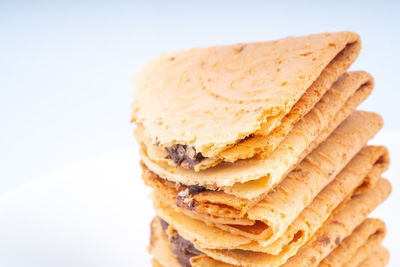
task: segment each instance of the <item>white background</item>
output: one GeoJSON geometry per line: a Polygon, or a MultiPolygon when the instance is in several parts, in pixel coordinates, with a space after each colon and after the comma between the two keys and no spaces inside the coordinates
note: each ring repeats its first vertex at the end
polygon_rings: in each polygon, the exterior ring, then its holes
{"type": "Polygon", "coordinates": [[[387,145],[391,151],[393,164],[386,176],[392,181],[394,188],[393,196],[375,213],[387,221],[389,232],[385,243],[392,252],[391,266],[400,266],[399,209],[398,179],[400,158],[400,130],[398,102],[400,94],[397,82],[400,58],[399,53],[400,5],[394,1],[309,1],[203,1],[197,4],[187,1],[162,1],[156,2],[118,1],[0,1],[0,255],[0,266],[149,266],[146,248],[148,241],[148,223],[153,213],[146,189],[141,181],[136,147],[132,134],[133,126],[129,123],[130,105],[133,92],[131,81],[139,66],[156,55],[167,51],[200,46],[275,39],[287,36],[329,31],[351,30],[360,33],[363,43],[362,52],[352,68],[369,71],[376,78],[376,90],[361,108],[378,112],[384,116],[386,125],[376,142],[387,145]]]}

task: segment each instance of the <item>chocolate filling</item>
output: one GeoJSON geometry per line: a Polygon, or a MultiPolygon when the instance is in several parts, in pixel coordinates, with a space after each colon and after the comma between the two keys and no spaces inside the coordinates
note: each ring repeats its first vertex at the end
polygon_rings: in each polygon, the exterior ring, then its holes
{"type": "Polygon", "coordinates": [[[176,198],[176,205],[183,208],[185,207],[191,210],[195,210],[195,202],[192,197],[195,195],[208,190],[205,187],[196,185],[191,185],[186,188],[186,189],[179,192],[177,197],[176,198]]]}
{"type": "Polygon", "coordinates": [[[184,197],[178,196],[176,199],[175,203],[177,207],[184,208],[186,208],[193,211],[196,209],[194,201],[195,200],[184,197]]]}
{"type": "Polygon", "coordinates": [[[181,167],[193,169],[195,165],[202,161],[202,160],[206,158],[200,153],[196,153],[196,152],[195,148],[184,145],[177,144],[165,149],[169,152],[166,158],[168,159],[172,159],[174,163],[178,166],[183,166],[181,167]]]}
{"type": "Polygon", "coordinates": [[[174,231],[172,235],[168,236],[166,232],[168,225],[169,224],[160,218],[161,225],[165,234],[167,235],[171,245],[171,249],[172,251],[177,257],[178,262],[184,267],[191,267],[190,259],[195,256],[202,254],[201,252],[194,247],[192,243],[187,240],[183,238],[175,231],[174,231]]]}
{"type": "MultiPolygon", "coordinates": [[[[187,168],[194,169],[194,166],[201,162],[202,160],[207,159],[201,153],[197,153],[195,148],[190,146],[178,144],[176,144],[169,147],[165,148],[168,153],[169,154],[165,157],[168,159],[172,159],[174,163],[178,166],[183,166],[181,167],[187,168]]],[[[251,134],[247,136],[238,141],[237,144],[242,142],[254,136],[254,134],[251,134]]]]}
{"type": "Polygon", "coordinates": [[[208,190],[205,187],[197,185],[192,185],[188,187],[189,189],[189,194],[193,196],[193,195],[203,192],[208,190]]]}
{"type": "Polygon", "coordinates": [[[169,225],[168,223],[160,218],[160,223],[162,228],[164,232],[165,234],[167,230],[169,225]]]}

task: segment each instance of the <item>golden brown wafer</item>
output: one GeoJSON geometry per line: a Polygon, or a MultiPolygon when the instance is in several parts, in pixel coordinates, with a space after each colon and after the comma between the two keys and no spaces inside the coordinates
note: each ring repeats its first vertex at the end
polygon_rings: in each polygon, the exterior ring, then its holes
{"type": "MultiPolygon", "coordinates": [[[[225,163],[198,173],[180,168],[173,168],[159,162],[156,164],[147,158],[145,152],[142,153],[144,163],[153,171],[162,177],[169,179],[171,175],[179,180],[171,180],[187,184],[198,183],[209,187],[208,178],[212,177],[213,182],[218,180],[218,183],[224,183],[224,181],[230,181],[233,176],[237,177],[239,176],[244,177],[252,176],[256,180],[249,182],[241,183],[237,183],[230,187],[219,188],[238,197],[250,199],[254,198],[269,190],[276,182],[279,182],[286,173],[297,160],[303,149],[315,139],[319,132],[323,131],[324,127],[330,127],[329,122],[336,113],[323,112],[320,117],[322,110],[308,114],[310,123],[298,123],[277,150],[266,159],[251,159],[242,161],[238,161],[232,164],[225,163]],[[321,121],[322,115],[325,116],[325,120],[321,121]]],[[[326,103],[326,107],[330,106],[334,108],[330,103],[326,103]]],[[[248,178],[239,178],[244,181],[248,178]]],[[[338,116],[334,117],[335,122],[338,116]]],[[[330,132],[335,128],[333,126],[330,132]]],[[[346,109],[348,114],[350,111],[346,109]]],[[[368,135],[368,131],[364,134],[368,135]]],[[[364,92],[363,90],[358,92],[364,92]]]]}
{"type": "Polygon", "coordinates": [[[245,137],[260,130],[266,134],[278,126],[283,118],[335,57],[342,52],[350,52],[342,58],[349,60],[355,52],[357,56],[360,46],[359,36],[349,32],[325,34],[286,38],[276,41],[192,49],[187,51],[167,53],[144,66],[135,80],[137,88],[133,105],[132,120],[142,124],[151,135],[151,139],[163,146],[178,144],[190,145],[207,157],[211,157],[245,137]],[[152,105],[156,96],[159,100],[158,105],[152,105]],[[355,51],[348,51],[350,46],[356,47],[355,51]]]}
{"type": "MultiPolygon", "coordinates": [[[[386,230],[383,221],[376,219],[366,219],[363,223],[356,228],[351,234],[340,243],[338,247],[331,252],[318,266],[321,267],[347,267],[358,266],[370,256],[374,255],[375,252],[379,251],[381,247],[380,245],[385,235],[386,230]]],[[[218,266],[225,263],[215,260],[204,254],[191,261],[193,267],[218,266]]],[[[304,262],[300,266],[311,266],[304,262]]],[[[289,263],[281,265],[286,267],[289,263]]],[[[373,266],[384,266],[382,265],[370,265],[373,266]]],[[[382,258],[387,258],[384,254],[382,258]]],[[[376,260],[372,261],[376,263],[376,260]]],[[[233,266],[232,264],[227,266],[233,266]]]]}
{"type": "Polygon", "coordinates": [[[372,253],[371,254],[368,258],[366,258],[363,262],[358,265],[358,267],[382,267],[386,265],[389,261],[390,255],[389,251],[384,247],[382,246],[380,246],[377,250],[372,253]]]}
{"type": "MultiPolygon", "coordinates": [[[[373,82],[367,73],[362,72],[350,73],[344,73],[344,72],[350,64],[332,64],[332,61],[323,72],[321,75],[303,95],[288,114],[283,119],[279,126],[267,135],[256,135],[253,137],[247,139],[220,153],[217,157],[223,161],[233,162],[239,159],[249,158],[261,152],[265,158],[266,157],[273,152],[286,136],[297,122],[303,117],[320,101],[329,98],[329,88],[333,86],[332,92],[342,87],[352,87],[347,84],[348,82],[358,83],[354,80],[359,80],[363,82],[367,81],[371,83],[370,86],[373,87],[373,82]],[[351,76],[356,76],[358,75],[361,77],[348,77],[351,76]],[[340,73],[344,75],[339,78],[340,73]]],[[[346,61],[350,63],[348,60],[338,59],[334,59],[338,61],[346,61]]],[[[344,55],[339,54],[338,57],[343,57],[344,55]]]]}
{"type": "MultiPolygon", "coordinates": [[[[286,231],[286,229],[280,230],[278,227],[286,224],[286,228],[290,225],[299,213],[306,207],[307,203],[305,203],[299,207],[294,206],[289,208],[285,204],[284,208],[288,210],[284,212],[288,212],[291,210],[298,210],[296,215],[290,220],[285,220],[285,217],[291,214],[285,213],[285,216],[281,216],[280,217],[281,212],[275,212],[274,214],[275,210],[269,210],[269,207],[272,207],[278,211],[279,211],[279,203],[282,199],[282,197],[279,197],[281,191],[274,191],[273,194],[279,196],[276,198],[276,204],[265,205],[266,208],[263,211],[261,207],[258,203],[254,208],[258,208],[258,213],[264,217],[258,218],[254,218],[250,217],[250,219],[255,219],[265,223],[270,227],[262,229],[260,233],[259,225],[256,226],[256,232],[252,233],[250,231],[252,230],[250,226],[247,231],[251,233],[243,234],[244,233],[239,231],[245,229],[238,229],[237,230],[238,226],[229,232],[236,234],[240,234],[245,237],[249,240],[245,242],[246,239],[241,239],[241,242],[231,242],[228,240],[218,240],[212,242],[220,247],[224,244],[231,246],[235,244],[242,247],[245,243],[252,243],[249,241],[257,239],[253,236],[261,234],[263,240],[257,242],[263,242],[265,246],[272,243],[274,241],[282,234],[286,231]],[[224,242],[222,244],[218,244],[218,241],[224,242]],[[250,238],[248,236],[252,234],[254,235],[250,238]],[[275,224],[275,230],[273,227],[275,224]]],[[[364,123],[367,118],[370,120],[378,119],[377,117],[369,116],[368,117],[368,113],[359,113],[364,115],[360,117],[354,116],[350,117],[347,122],[347,126],[338,128],[333,135],[328,138],[326,142],[326,153],[319,153],[317,149],[314,154],[318,155],[312,159],[316,162],[322,161],[326,159],[326,157],[318,157],[322,155],[329,153],[332,147],[338,150],[334,153],[330,152],[334,156],[336,152],[339,159],[346,153],[350,156],[355,153],[350,152],[353,148],[355,152],[360,149],[356,147],[357,143],[361,147],[371,136],[368,137],[364,140],[360,139],[358,134],[353,133],[356,128],[358,133],[359,132],[367,131],[371,130],[369,125],[364,123]],[[345,142],[342,141],[343,136],[348,136],[348,138],[344,138],[345,142]],[[338,147],[342,146],[344,150],[342,152],[338,147]]],[[[304,191],[299,190],[293,189],[295,190],[282,190],[282,192],[288,192],[294,194],[299,194],[300,198],[301,199],[305,197],[312,200],[313,196],[302,195],[299,193],[307,193],[308,189],[304,191]]],[[[283,245],[277,245],[275,250],[267,252],[271,253],[278,253],[282,246],[283,245]]],[[[370,159],[370,168],[374,162],[373,156],[376,154],[372,153],[370,159]]],[[[328,173],[332,170],[329,168],[327,168],[327,179],[334,179],[328,173]]],[[[331,163],[336,163],[341,161],[336,159],[331,159],[331,163]]],[[[290,198],[291,197],[290,193],[282,196],[290,198]]],[[[368,172],[368,166],[364,172],[364,177],[368,172]]],[[[223,228],[225,231],[226,226],[218,226],[219,228],[223,228]]],[[[341,199],[340,199],[333,203],[341,202],[341,199]]],[[[311,172],[307,171],[306,174],[312,174],[311,172]]],[[[211,224],[211,221],[206,221],[206,223],[211,224]]],[[[303,236],[303,243],[306,237],[307,236],[303,236]]],[[[321,177],[317,175],[317,178],[321,179],[321,177]]],[[[321,191],[323,184],[319,188],[321,191]]],[[[319,192],[315,190],[315,195],[319,192]]],[[[319,171],[320,167],[315,169],[319,171]]],[[[362,175],[359,179],[363,179],[362,175]]],[[[201,239],[201,236],[196,237],[201,239]]],[[[294,179],[295,182],[299,180],[294,179]]],[[[269,198],[272,200],[275,198],[269,198]]],[[[324,206],[324,203],[320,204],[324,206]]],[[[285,244],[282,241],[281,244],[285,244]]],[[[380,158],[379,154],[377,157],[380,158]]],[[[343,165],[347,162],[344,162],[343,165]]],[[[366,157],[364,160],[368,158],[366,157]]],[[[335,205],[331,206],[334,207],[335,205]]],[[[290,235],[286,236],[289,237],[290,235]]]]}
{"type": "MultiPolygon", "coordinates": [[[[248,218],[266,223],[274,235],[279,236],[285,232],[287,228],[306,206],[308,206],[324,187],[334,179],[337,172],[343,169],[336,166],[345,166],[347,162],[346,155],[340,152],[335,156],[331,149],[338,149],[334,142],[329,144],[332,146],[326,146],[326,152],[322,149],[317,150],[318,153],[312,153],[306,160],[278,185],[276,189],[247,212],[248,218]]],[[[367,147],[368,151],[364,151],[352,161],[349,167],[344,170],[338,177],[332,186],[332,192],[327,193],[314,200],[316,201],[320,200],[320,204],[315,207],[316,203],[311,206],[313,210],[317,210],[318,218],[326,218],[324,212],[330,213],[330,207],[325,203],[337,203],[336,196],[340,201],[347,196],[342,194],[343,183],[350,188],[354,188],[360,185],[364,178],[372,168],[377,160],[387,152],[383,147],[367,147]],[[359,170],[361,173],[353,173],[353,170],[359,170]],[[352,176],[353,180],[345,179],[352,176]],[[326,200],[333,200],[324,202],[326,200]]],[[[379,165],[379,169],[382,171],[387,168],[388,162],[385,162],[384,166],[379,165]]],[[[351,159],[354,153],[347,151],[347,154],[351,159]]],[[[311,226],[312,222],[308,222],[307,226],[311,226]]],[[[305,218],[314,214],[302,216],[305,218]]]]}
{"type": "Polygon", "coordinates": [[[150,245],[148,248],[149,253],[154,257],[153,266],[157,266],[157,264],[162,266],[175,267],[181,267],[181,265],[178,261],[176,257],[172,252],[168,241],[164,233],[161,228],[158,218],[154,218],[151,223],[151,228],[150,245]]]}
{"type": "Polygon", "coordinates": [[[270,244],[267,252],[273,254],[279,253],[282,249],[295,240],[299,244],[305,244],[314,234],[325,222],[333,213],[338,211],[346,205],[346,201],[356,192],[361,185],[365,191],[368,187],[363,186],[364,181],[368,180],[371,182],[370,186],[375,185],[375,183],[388,165],[388,161],[380,163],[373,161],[387,156],[387,150],[382,147],[367,147],[359,153],[341,173],[317,195],[314,199],[296,218],[289,226],[285,232],[281,235],[273,243],[267,242],[264,244],[270,244]],[[379,176],[372,176],[378,174],[379,176]]]}
{"type": "MultiPolygon", "coordinates": [[[[194,244],[199,250],[215,259],[235,265],[253,266],[264,265],[278,266],[283,263],[290,257],[297,253],[293,248],[296,242],[291,243],[289,247],[284,248],[278,256],[260,252],[254,252],[242,250],[234,250],[208,249],[203,246],[213,246],[213,240],[219,240],[229,243],[236,244],[243,241],[240,237],[229,234],[224,234],[219,231],[215,231],[215,227],[210,227],[199,221],[188,218],[181,214],[178,217],[170,214],[167,207],[162,207],[162,203],[155,202],[156,213],[164,219],[177,230],[180,235],[194,244]],[[207,232],[209,240],[205,243],[199,243],[199,233],[203,231],[207,232]],[[184,227],[180,226],[181,222],[184,227]]],[[[322,250],[323,257],[327,256],[328,247],[334,247],[335,241],[339,237],[341,240],[351,233],[356,226],[361,223],[368,213],[370,212],[390,194],[391,186],[386,180],[382,179],[373,188],[359,195],[347,202],[345,206],[340,211],[335,214],[327,225],[322,228],[322,234],[318,234],[317,245],[321,243],[318,251],[322,250]],[[321,242],[322,238],[326,241],[321,242]],[[323,235],[326,234],[328,238],[323,235]]],[[[301,253],[309,254],[314,251],[314,248],[301,253]]],[[[225,246],[230,247],[227,243],[225,246]]]]}
{"type": "MultiPolygon", "coordinates": [[[[304,159],[307,155],[317,147],[342,123],[353,111],[361,102],[365,100],[367,96],[371,93],[372,89],[372,83],[367,79],[365,84],[358,88],[354,95],[349,98],[344,105],[336,114],[332,120],[329,123],[309,145],[304,150],[299,157],[297,162],[288,168],[282,176],[282,178],[294,168],[298,165],[300,161],[304,159]]],[[[226,188],[225,191],[240,197],[256,195],[260,196],[261,192],[267,193],[267,191],[260,188],[258,192],[254,187],[254,183],[257,183],[257,181],[251,181],[244,183],[237,183],[230,188],[226,188]]],[[[303,121],[296,124],[295,131],[298,127],[300,132],[302,127],[305,128],[307,127],[306,119],[305,117],[303,121]]],[[[258,180],[262,180],[263,178],[258,180]]]]}
{"type": "Polygon", "coordinates": [[[331,251],[338,246],[343,239],[350,235],[353,230],[358,226],[373,209],[388,197],[391,191],[391,186],[389,182],[382,178],[377,183],[375,187],[359,195],[355,196],[349,201],[348,201],[343,209],[333,216],[329,223],[316,234],[318,237],[309,245],[299,250],[295,256],[291,258],[286,262],[286,266],[295,266],[305,262],[311,266],[317,266],[321,260],[328,256],[331,251]]]}
{"type": "MultiPolygon", "coordinates": [[[[291,224],[283,235],[272,236],[266,231],[258,224],[251,226],[240,225],[233,226],[217,224],[211,220],[203,220],[203,222],[221,229],[233,234],[234,236],[239,235],[247,238],[247,246],[243,243],[239,248],[252,250],[257,249],[258,246],[254,244],[253,240],[258,240],[264,247],[268,245],[263,251],[273,254],[279,254],[284,247],[291,243],[293,239],[297,239],[297,245],[305,243],[324,222],[339,204],[346,201],[348,195],[351,195],[360,185],[364,187],[363,181],[367,178],[371,180],[371,174],[380,174],[387,168],[388,162],[387,150],[383,147],[377,147],[371,146],[366,148],[355,157],[338,176],[338,177],[323,190],[318,195],[310,205],[306,207],[303,211],[291,224]]],[[[227,240],[216,239],[212,241],[215,246],[223,247],[227,240]]],[[[203,234],[207,236],[198,235],[196,239],[205,241],[208,237],[207,232],[203,234]]],[[[157,195],[156,197],[165,203],[165,199],[161,196],[157,195]]],[[[202,219],[195,216],[189,216],[195,219],[202,219]]],[[[229,247],[233,246],[228,239],[229,247]]],[[[175,212],[183,211],[179,209],[175,212]]],[[[373,179],[377,180],[378,176],[373,179]]]]}
{"type": "MultiPolygon", "coordinates": [[[[221,216],[225,213],[225,217],[237,216],[237,214],[244,214],[248,208],[252,206],[265,196],[262,195],[250,201],[246,199],[235,197],[229,194],[225,194],[220,191],[208,191],[195,195],[194,198],[198,204],[196,208],[198,213],[208,214],[216,216],[221,216]],[[224,205],[222,209],[220,204],[224,205]],[[228,207],[234,208],[232,210],[228,207]]],[[[346,103],[341,111],[341,115],[336,116],[334,120],[331,124],[334,124],[330,128],[335,128],[337,123],[343,118],[356,106],[367,96],[372,88],[368,86],[362,86],[357,91],[346,103]]],[[[145,181],[158,175],[149,172],[147,168],[144,168],[144,179],[145,181]]],[[[242,194],[246,194],[246,190],[242,190],[242,194]]],[[[172,183],[169,187],[175,187],[172,183]]],[[[171,184],[165,181],[165,184],[171,184]]],[[[238,187],[243,187],[243,185],[239,185],[238,187]]],[[[251,190],[251,188],[247,188],[247,190],[251,190]]],[[[325,136],[320,140],[325,139],[325,136]]],[[[357,75],[356,77],[361,77],[357,75]]]]}
{"type": "MultiPolygon", "coordinates": [[[[208,158],[193,166],[194,170],[197,171],[215,166],[222,161],[233,162],[239,159],[251,158],[256,154],[262,152],[265,157],[275,150],[292,128],[303,116],[309,112],[328,90],[339,77],[350,65],[354,60],[357,55],[356,51],[360,48],[353,45],[348,47],[340,53],[331,61],[318,78],[307,90],[293,107],[291,111],[283,118],[281,123],[274,130],[265,136],[261,128],[255,136],[247,138],[220,153],[213,158],[208,158]],[[347,50],[355,51],[352,52],[347,50]]],[[[153,148],[155,153],[159,153],[158,158],[167,162],[172,166],[176,166],[175,162],[167,157],[168,152],[157,145],[152,145],[149,137],[145,144],[148,150],[153,148]]],[[[140,136],[145,134],[143,126],[139,126],[137,130],[143,131],[135,135],[141,140],[140,136]]],[[[347,80],[346,73],[338,80],[347,80]]],[[[360,75],[365,75],[365,73],[359,72],[360,75]]]]}
{"type": "MultiPolygon", "coordinates": [[[[326,219],[336,206],[347,198],[347,195],[351,195],[355,189],[360,192],[360,187],[366,189],[373,185],[387,167],[389,163],[388,151],[384,147],[370,146],[363,149],[323,191],[319,193],[317,197],[291,224],[286,232],[282,235],[277,234],[275,239],[280,236],[279,240],[270,246],[270,253],[278,253],[284,245],[292,240],[295,235],[299,238],[306,240],[313,234],[326,219]]],[[[254,221],[247,221],[240,218],[223,218],[211,216],[205,216],[194,211],[183,209],[178,209],[193,218],[201,220],[207,223],[212,224],[221,229],[235,234],[247,237],[253,240],[264,240],[262,244],[272,243],[273,239],[269,234],[265,225],[258,223],[254,225],[254,221]],[[270,242],[265,242],[266,238],[270,242]]],[[[162,194],[161,199],[166,199],[169,197],[162,194]]],[[[300,188],[294,187],[292,191],[296,191],[300,188]]],[[[304,198],[308,192],[303,190],[304,198]]],[[[160,191],[154,193],[160,196],[160,191]]],[[[310,176],[314,179],[321,178],[310,176]]],[[[173,199],[171,205],[175,205],[173,199]]],[[[280,222],[284,225],[284,219],[280,222]]],[[[290,192],[289,189],[284,192],[290,192]]]]}
{"type": "Polygon", "coordinates": [[[380,247],[381,243],[385,236],[386,232],[385,224],[380,219],[366,219],[363,223],[356,228],[351,235],[346,238],[324,259],[323,259],[319,265],[320,267],[337,266],[348,267],[357,266],[365,260],[369,255],[380,247]]]}
{"type": "MultiPolygon", "coordinates": [[[[151,243],[149,247],[149,252],[153,257],[152,261],[153,267],[170,267],[183,267],[177,260],[174,254],[171,249],[170,243],[159,222],[159,218],[155,217],[151,223],[151,243]],[[164,263],[162,265],[160,261],[164,263]]],[[[195,267],[209,267],[213,266],[228,267],[232,266],[232,265],[217,261],[209,257],[202,253],[201,255],[193,257],[190,260],[192,266],[195,267]]]]}

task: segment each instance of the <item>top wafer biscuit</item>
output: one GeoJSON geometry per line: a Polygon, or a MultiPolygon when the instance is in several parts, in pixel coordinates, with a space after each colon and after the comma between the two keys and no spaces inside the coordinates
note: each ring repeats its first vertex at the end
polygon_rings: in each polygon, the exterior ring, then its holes
{"type": "Polygon", "coordinates": [[[172,52],[159,56],[143,67],[135,79],[136,90],[133,105],[132,120],[142,125],[154,144],[167,149],[177,145],[183,145],[187,148],[191,148],[191,154],[207,157],[213,157],[247,137],[261,132],[267,134],[277,127],[282,119],[334,58],[349,45],[361,42],[358,35],[351,32],[317,34],[301,37],[291,37],[275,41],[191,49],[186,51],[172,52]]]}

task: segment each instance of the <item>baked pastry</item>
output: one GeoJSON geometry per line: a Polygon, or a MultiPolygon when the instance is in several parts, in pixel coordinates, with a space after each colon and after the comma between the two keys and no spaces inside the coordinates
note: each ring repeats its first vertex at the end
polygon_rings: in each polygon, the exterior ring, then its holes
{"type": "MultiPolygon", "coordinates": [[[[185,238],[187,233],[181,233],[166,223],[164,235],[177,235],[182,239],[187,242],[185,247],[190,246],[192,251],[187,259],[192,263],[197,261],[198,256],[206,257],[209,265],[199,265],[194,264],[191,266],[225,266],[220,263],[227,264],[226,266],[296,266],[307,263],[305,266],[317,266],[325,257],[329,257],[330,253],[344,240],[351,235],[354,230],[365,220],[365,217],[389,195],[391,190],[390,184],[384,178],[378,180],[375,186],[367,190],[346,202],[316,233],[308,244],[304,246],[297,253],[291,253],[290,250],[285,250],[279,254],[275,255],[262,252],[255,252],[237,249],[206,249],[199,246],[196,241],[185,238]],[[218,265],[212,265],[216,261],[218,265]]],[[[159,230],[161,229],[160,222],[157,218],[152,224],[152,231],[158,231],[152,235],[150,252],[161,265],[168,266],[175,266],[168,261],[163,260],[156,241],[164,238],[164,244],[160,245],[164,251],[172,260],[182,264],[177,266],[188,266],[181,263],[177,260],[178,255],[173,253],[170,248],[171,244],[165,244],[165,237],[159,230]]],[[[359,250],[360,246],[352,249],[351,253],[359,250]]],[[[213,236],[213,238],[225,238],[221,236],[213,236]]],[[[214,234],[211,230],[208,234],[212,235],[214,234]]],[[[369,234],[372,236],[376,231],[369,234]]],[[[361,252],[366,248],[361,248],[361,252]]]]}
{"type": "Polygon", "coordinates": [[[132,120],[137,125],[134,134],[140,146],[142,179],[151,189],[151,196],[157,216],[151,223],[152,234],[149,252],[153,255],[152,266],[223,266],[385,266],[389,257],[387,250],[380,245],[387,229],[381,220],[367,218],[368,214],[387,198],[391,191],[390,183],[381,176],[389,165],[389,153],[386,147],[368,145],[368,141],[382,128],[383,120],[377,113],[355,110],[370,95],[375,85],[371,75],[363,71],[347,71],[358,55],[361,45],[358,34],[350,32],[339,32],[287,38],[276,41],[198,48],[161,55],[145,65],[135,79],[136,89],[132,110],[132,120]]]}
{"type": "Polygon", "coordinates": [[[360,49],[360,40],[357,34],[349,32],[339,32],[287,38],[277,41],[193,49],[186,51],[168,53],[158,57],[143,67],[136,79],[136,93],[133,105],[132,120],[144,128],[150,142],[143,143],[146,147],[154,146],[163,160],[174,166],[198,170],[209,168],[223,161],[233,162],[241,158],[250,158],[259,152],[271,153],[294,124],[311,109],[331,86],[346,70],[356,58],[360,49]],[[230,149],[245,141],[255,147],[253,150],[230,149]]]}

